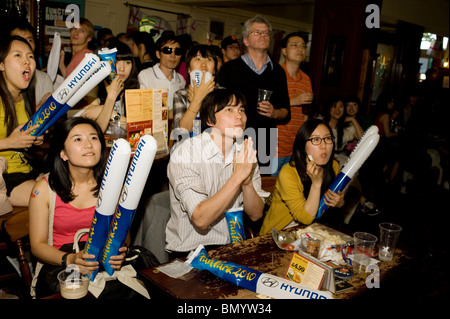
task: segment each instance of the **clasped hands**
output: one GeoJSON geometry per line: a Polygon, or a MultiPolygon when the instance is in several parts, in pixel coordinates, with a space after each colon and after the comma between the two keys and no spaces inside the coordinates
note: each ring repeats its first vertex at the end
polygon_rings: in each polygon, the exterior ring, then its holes
{"type": "Polygon", "coordinates": [[[235,151],[233,162],[233,168],[234,174],[238,175],[242,181],[242,185],[249,185],[252,180],[253,171],[256,166],[256,157],[257,151],[253,149],[253,141],[251,137],[247,138],[249,139],[244,140],[242,147],[240,151],[235,151]]]}

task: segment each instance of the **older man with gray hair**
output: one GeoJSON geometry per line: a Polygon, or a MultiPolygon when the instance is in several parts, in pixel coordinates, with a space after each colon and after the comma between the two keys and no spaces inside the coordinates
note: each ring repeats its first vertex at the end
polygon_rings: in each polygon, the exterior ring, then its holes
{"type": "Polygon", "coordinates": [[[246,134],[255,137],[258,153],[258,161],[261,168],[261,173],[269,175],[275,171],[277,166],[277,159],[276,152],[278,142],[277,133],[277,124],[284,123],[290,120],[290,104],[285,73],[281,66],[270,58],[268,51],[273,31],[271,24],[263,16],[255,16],[244,23],[242,31],[243,42],[247,52],[240,57],[223,65],[218,76],[219,84],[224,87],[237,89],[245,95],[248,103],[247,115],[248,119],[246,134]],[[264,89],[272,91],[269,101],[258,101],[258,89],[264,89]]]}

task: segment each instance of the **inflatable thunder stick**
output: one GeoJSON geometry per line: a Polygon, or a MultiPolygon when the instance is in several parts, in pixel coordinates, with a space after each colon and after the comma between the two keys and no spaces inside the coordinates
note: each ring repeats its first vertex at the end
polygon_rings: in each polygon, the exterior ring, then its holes
{"type": "Polygon", "coordinates": [[[230,240],[231,243],[241,242],[245,240],[246,240],[245,231],[244,232],[243,221],[243,208],[241,207],[239,208],[230,210],[225,213],[225,216],[229,232],[230,240]]]}
{"type": "MultiPolygon", "coordinates": [[[[341,171],[331,185],[329,189],[336,193],[343,190],[358,171],[364,162],[365,162],[377,145],[380,138],[378,131],[378,126],[373,125],[366,130],[366,131],[358,142],[341,171]]],[[[325,202],[325,196],[323,195],[320,201],[318,212],[315,219],[319,219],[328,208],[325,202]]]]}
{"type": "MultiPolygon", "coordinates": [[[[25,131],[29,128],[35,125],[44,126],[75,93],[83,84],[100,66],[100,59],[94,54],[88,53],[80,63],[74,70],[44,103],[37,112],[33,114],[27,123],[22,127],[21,131],[25,131]]],[[[29,133],[32,136],[36,136],[38,130],[36,129],[29,133]]]]}
{"type": "Polygon", "coordinates": [[[145,135],[141,137],[135,152],[126,177],[120,197],[118,206],[116,210],[100,260],[107,273],[111,276],[114,272],[109,263],[110,257],[118,255],[119,249],[125,242],[135,212],[137,208],[151,168],[153,163],[157,148],[157,141],[150,135],[145,135]]]}
{"type": "MultiPolygon", "coordinates": [[[[201,125],[200,116],[198,112],[194,121],[193,119],[193,127],[191,132],[190,133],[190,137],[193,137],[197,136],[201,134],[201,125]]],[[[190,72],[190,78],[193,83],[194,84],[198,87],[200,85],[202,77],[203,77],[203,71],[199,70],[194,70],[190,72]]],[[[205,78],[204,83],[208,82],[212,77],[212,74],[206,70],[205,74],[205,78]]]]}
{"type": "MultiPolygon", "coordinates": [[[[114,142],[109,156],[107,162],[99,192],[98,198],[94,215],[89,232],[88,238],[86,242],[84,252],[88,254],[92,254],[96,257],[87,261],[99,261],[101,253],[105,243],[111,223],[117,204],[130,159],[131,151],[129,143],[123,139],[119,139],[114,142]]],[[[94,281],[97,271],[94,271],[90,281],[94,281]]]]}
{"type": "Polygon", "coordinates": [[[111,68],[109,62],[101,62],[98,69],[96,70],[65,104],[59,110],[48,122],[45,126],[39,127],[36,135],[39,136],[43,134],[60,118],[64,115],[82,99],[89,92],[95,87],[104,79],[109,75],[111,68]]]}
{"type": "Polygon", "coordinates": [[[116,77],[117,73],[116,62],[117,48],[110,49],[106,48],[103,48],[97,52],[102,61],[104,61],[109,62],[109,63],[111,67],[110,73],[107,79],[108,84],[109,83],[116,77]]]}
{"type": "Polygon", "coordinates": [[[230,262],[210,259],[203,245],[200,245],[188,259],[186,262],[196,269],[209,271],[216,276],[245,289],[274,298],[285,299],[333,299],[331,292],[316,290],[286,279],[266,273],[263,273],[259,271],[230,262]]]}

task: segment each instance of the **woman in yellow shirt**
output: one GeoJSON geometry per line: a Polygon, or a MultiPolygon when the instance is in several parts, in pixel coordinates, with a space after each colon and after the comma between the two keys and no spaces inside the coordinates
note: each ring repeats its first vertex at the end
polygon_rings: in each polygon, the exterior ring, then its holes
{"type": "Polygon", "coordinates": [[[339,171],[339,164],[334,159],[334,141],[331,128],[320,119],[311,119],[304,123],[300,128],[297,133],[293,148],[293,152],[290,162],[282,167],[274,189],[272,203],[265,217],[260,231],[261,235],[268,233],[273,228],[280,230],[288,226],[293,226],[299,223],[307,225],[312,223],[316,216],[322,195],[324,194],[329,207],[342,207],[345,203],[341,192],[335,193],[329,190],[329,185],[333,182],[339,171]]]}
{"type": "Polygon", "coordinates": [[[34,126],[23,132],[19,131],[30,117],[36,106],[34,99],[34,88],[30,87],[36,66],[33,51],[27,40],[17,36],[12,36],[0,41],[0,155],[6,158],[8,162],[8,170],[2,174],[6,184],[8,197],[13,206],[28,206],[31,190],[39,173],[34,170],[28,162],[24,155],[26,149],[43,143],[43,137],[29,136],[30,132],[39,126],[34,126]]]}

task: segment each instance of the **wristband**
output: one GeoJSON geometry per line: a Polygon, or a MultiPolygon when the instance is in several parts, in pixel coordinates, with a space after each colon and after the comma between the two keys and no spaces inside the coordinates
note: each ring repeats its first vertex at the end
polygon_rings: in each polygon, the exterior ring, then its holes
{"type": "Polygon", "coordinates": [[[64,254],[61,259],[61,265],[65,267],[67,267],[67,256],[72,252],[68,252],[64,254]]]}

